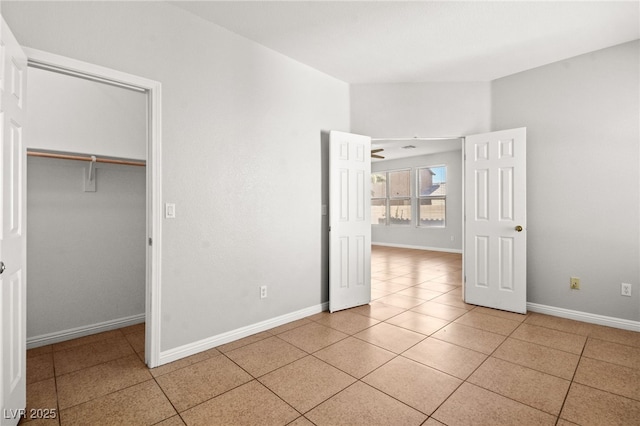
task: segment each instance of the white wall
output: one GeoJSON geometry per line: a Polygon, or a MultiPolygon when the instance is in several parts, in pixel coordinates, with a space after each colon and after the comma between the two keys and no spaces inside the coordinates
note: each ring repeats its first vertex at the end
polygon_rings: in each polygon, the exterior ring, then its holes
{"type": "Polygon", "coordinates": [[[2,5],[2,13],[21,44],[152,79],[162,83],[163,105],[163,201],[176,203],[176,219],[163,221],[161,347],[164,351],[326,302],[326,276],[321,268],[327,258],[321,248],[324,229],[321,213],[322,173],[321,129],[349,130],[349,89],[348,85],[163,2],[9,2],[2,5]],[[259,299],[259,285],[269,285],[268,299],[259,299]]]}
{"type": "MultiPolygon", "coordinates": [[[[433,228],[410,226],[394,226],[372,225],[372,243],[426,248],[447,251],[462,252],[462,154],[460,148],[459,150],[427,155],[398,159],[372,162],[372,171],[382,171],[412,168],[412,185],[415,185],[415,168],[419,167],[445,165],[447,170],[446,226],[442,228],[433,228]]],[[[451,144],[460,144],[460,141],[452,141],[451,144]]]]}
{"type": "Polygon", "coordinates": [[[469,83],[423,83],[391,84],[357,84],[351,86],[351,114],[352,132],[371,136],[375,138],[462,136],[490,131],[490,83],[480,82],[469,83]]]}
{"type": "Polygon", "coordinates": [[[103,323],[142,315],[145,311],[145,184],[146,176],[144,167],[112,165],[100,165],[96,172],[97,192],[83,192],[83,177],[86,172],[86,164],[78,161],[37,158],[29,158],[27,166],[27,258],[28,276],[27,299],[27,338],[37,340],[48,334],[57,334],[77,328],[85,328],[103,323]]]}
{"type": "Polygon", "coordinates": [[[496,80],[492,84],[492,113],[494,130],[527,126],[528,262],[528,301],[546,305],[636,321],[640,321],[640,166],[640,150],[639,61],[640,42],[635,41],[562,61],[496,80]],[[632,283],[633,297],[621,297],[620,282],[632,283]],[[570,276],[581,277],[581,291],[569,290],[570,276]]]}
{"type": "Polygon", "coordinates": [[[28,92],[33,95],[28,97],[27,122],[29,123],[27,145],[31,148],[87,154],[119,157],[144,160],[146,156],[147,108],[146,94],[139,92],[44,70],[28,67],[28,92]]]}
{"type": "MultiPolygon", "coordinates": [[[[46,335],[59,335],[72,329],[92,327],[107,322],[143,315],[145,311],[146,176],[144,167],[106,165],[99,163],[95,172],[96,192],[84,192],[84,181],[89,165],[84,162],[29,157],[28,162],[27,199],[27,253],[29,281],[27,295],[27,338],[38,340],[46,335]]],[[[28,115],[28,148],[34,148],[84,154],[144,159],[146,154],[146,94],[40,69],[29,68],[27,93],[28,115]]]]}

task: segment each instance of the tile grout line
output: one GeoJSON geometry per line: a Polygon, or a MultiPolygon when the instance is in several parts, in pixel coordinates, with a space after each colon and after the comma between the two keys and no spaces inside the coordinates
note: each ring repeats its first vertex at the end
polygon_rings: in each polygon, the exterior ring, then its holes
{"type": "Polygon", "coordinates": [[[61,415],[62,416],[60,405],[58,387],[58,376],[56,375],[55,364],[55,358],[54,353],[52,347],[52,351],[51,355],[54,378],[54,383],[56,395],[56,401],[58,426],[59,425],[63,424],[62,423],[61,415]]]}
{"type": "MultiPolygon", "coordinates": [[[[176,414],[185,425],[186,423],[181,414],[175,406],[174,404],[166,393],[164,389],[158,382],[156,377],[152,375],[152,379],[161,391],[162,393],[165,397],[174,410],[175,410],[176,414]]],[[[157,424],[162,422],[172,417],[173,417],[173,415],[171,416],[166,418],[156,423],[157,424]]]]}
{"type": "MultiPolygon", "coordinates": [[[[362,341],[390,352],[394,354],[394,357],[375,368],[371,371],[366,374],[361,378],[354,377],[335,366],[332,365],[332,367],[337,368],[347,374],[356,379],[356,382],[355,382],[346,388],[340,391],[341,392],[359,382],[367,386],[371,387],[384,394],[396,401],[410,408],[427,416],[423,423],[427,421],[432,416],[429,414],[412,407],[405,402],[389,394],[382,390],[370,385],[362,380],[363,379],[384,366],[388,364],[392,361],[402,356],[402,353],[404,353],[413,347],[426,340],[430,337],[435,333],[445,327],[453,323],[458,317],[454,319],[450,320],[443,320],[449,322],[428,335],[423,334],[409,329],[405,329],[413,332],[418,334],[422,334],[425,337],[400,353],[396,353],[385,348],[375,344],[359,338],[354,335],[374,326],[381,323],[385,323],[389,325],[396,326],[396,325],[386,322],[390,319],[407,312],[416,312],[411,310],[413,308],[408,308],[400,307],[403,311],[396,314],[384,320],[379,320],[380,322],[350,335],[350,336],[362,341]]],[[[391,294],[395,294],[401,291],[404,291],[408,289],[424,283],[431,280],[428,280],[423,282],[416,284],[408,286],[396,292],[388,293],[391,294]]],[[[454,377],[459,380],[460,379],[447,373],[434,368],[429,366],[425,366],[435,370],[447,375],[447,376],[454,377]]],[[[456,290],[455,288],[445,292],[437,292],[442,294],[433,298],[436,298],[456,290]]],[[[475,310],[475,306],[474,308],[461,315],[462,316],[471,311],[475,310]]],[[[464,381],[460,382],[462,383],[450,394],[453,394],[464,381]]],[[[317,405],[320,405],[330,399],[329,397],[328,399],[317,405]]],[[[417,312],[415,314],[429,316],[417,312]]],[[[430,300],[425,300],[420,304],[422,304],[430,300]]],[[[425,365],[414,360],[413,361],[423,365],[425,365]]],[[[411,360],[410,358],[403,357],[403,358],[411,360]]],[[[445,304],[440,304],[447,306],[452,306],[445,304]]],[[[364,315],[362,316],[373,318],[368,316],[364,315]]],[[[432,412],[432,413],[436,411],[438,407],[432,412]]],[[[397,307],[393,305],[389,305],[389,306],[397,307]]],[[[391,278],[386,281],[388,281],[394,278],[391,278]]],[[[403,327],[397,326],[404,329],[403,327]]],[[[443,276],[447,274],[443,274],[443,276]]],[[[358,314],[358,312],[354,312],[358,314]]]]}
{"type": "Polygon", "coordinates": [[[562,413],[570,392],[573,385],[576,374],[582,360],[584,352],[586,348],[588,340],[588,335],[583,346],[583,347],[579,356],[578,362],[574,370],[573,374],[566,392],[556,421],[556,426],[561,418],[562,413]]]}
{"type": "MultiPolygon", "coordinates": [[[[228,393],[253,381],[255,381],[267,389],[286,404],[301,415],[297,417],[304,416],[296,408],[292,406],[260,381],[259,378],[271,373],[279,369],[289,365],[307,356],[311,355],[306,351],[284,340],[279,338],[283,342],[293,346],[308,354],[300,358],[299,358],[257,377],[251,373],[227,355],[227,352],[223,352],[219,351],[220,355],[215,356],[223,356],[251,377],[251,380],[245,382],[226,390],[223,392],[212,397],[202,401],[197,404],[182,411],[183,413],[205,403],[228,393]]],[[[228,352],[258,343],[271,337],[277,337],[277,335],[273,335],[264,339],[241,346],[228,352]]],[[[177,371],[205,361],[206,360],[202,360],[173,371],[177,371]]],[[[176,409],[176,411],[182,419],[181,412],[176,409]]],[[[292,329],[298,328],[297,326],[292,329]]],[[[170,372],[165,374],[170,374],[170,372]]]]}
{"type": "MultiPolygon", "coordinates": [[[[530,406],[530,405],[499,393],[494,391],[475,384],[468,381],[470,377],[484,365],[491,357],[522,324],[524,324],[524,320],[519,326],[512,330],[510,334],[506,336],[502,343],[495,348],[464,380],[460,384],[432,413],[436,413],[439,408],[446,403],[447,400],[461,387],[466,383],[470,385],[475,386],[497,395],[515,402],[526,406],[536,410],[556,417],[556,425],[557,423],[562,409],[561,408],[557,416],[535,407],[530,406]]],[[[433,419],[443,423],[442,421],[434,417],[433,419]]]]}
{"type": "MultiPolygon", "coordinates": [[[[381,323],[385,322],[389,319],[408,311],[406,308],[404,311],[390,317],[385,320],[381,320],[365,315],[354,312],[364,317],[379,321],[379,322],[363,329],[347,335],[345,338],[319,349],[311,354],[310,355],[322,362],[342,372],[356,380],[349,385],[323,400],[305,412],[303,416],[332,398],[336,395],[344,391],[359,382],[363,384],[379,391],[393,399],[412,409],[422,413],[422,412],[414,408],[381,390],[370,385],[362,380],[364,378],[381,368],[400,356],[400,354],[393,352],[369,342],[362,340],[354,335],[373,327],[381,323]],[[381,348],[394,354],[394,357],[385,362],[379,366],[368,372],[363,377],[359,378],[326,361],[315,356],[315,353],[334,345],[348,338],[349,336],[368,344],[381,348]]],[[[429,414],[425,420],[425,422],[429,418],[429,414]]]]}
{"type": "MultiPolygon", "coordinates": [[[[494,353],[498,350],[500,346],[506,342],[508,338],[511,338],[528,343],[537,344],[535,343],[513,337],[513,334],[521,327],[525,324],[530,326],[533,324],[526,323],[526,319],[522,321],[518,321],[518,326],[511,331],[508,335],[502,335],[500,336],[504,336],[504,340],[489,354],[485,354],[487,356],[483,362],[472,372],[462,382],[433,412],[435,413],[440,406],[445,403],[447,399],[452,396],[455,391],[465,383],[469,383],[470,385],[477,386],[480,388],[500,396],[511,400],[517,403],[531,408],[538,411],[552,416],[556,418],[556,423],[559,421],[562,410],[564,403],[564,401],[557,415],[550,413],[539,408],[535,407],[523,402],[501,394],[490,389],[485,388],[481,386],[476,385],[468,381],[469,377],[471,377],[488,359],[492,357],[494,353]]],[[[556,376],[547,372],[538,370],[527,366],[523,366],[519,364],[506,360],[502,360],[502,361],[525,368],[547,375],[558,378],[565,381],[569,382],[569,386],[574,380],[568,380],[562,377],[556,376]]],[[[470,312],[474,311],[478,307],[474,307],[474,309],[469,310],[464,314],[452,320],[450,320],[448,324],[428,335],[423,339],[412,346],[412,347],[424,341],[430,337],[440,341],[437,337],[433,337],[433,334],[451,324],[455,323],[455,320],[465,315],[470,312]]],[[[394,358],[384,363],[362,377],[366,377],[375,371],[392,361],[392,360],[402,356],[402,353],[406,352],[406,350],[399,354],[395,354],[394,358]]],[[[477,314],[489,316],[495,318],[513,321],[496,315],[485,314],[481,312],[477,314]]],[[[539,345],[548,348],[558,350],[573,355],[577,355],[577,354],[560,349],[543,345],[539,345]]],[[[460,379],[450,374],[430,366],[426,365],[428,367],[447,375],[460,379]]],[[[381,348],[387,350],[389,350],[370,342],[363,340],[359,338],[352,334],[352,337],[359,339],[365,342],[381,348]]],[[[465,326],[471,328],[493,333],[494,332],[476,327],[460,324],[465,326]]],[[[394,399],[406,405],[403,401],[399,400],[391,395],[388,394],[382,390],[375,388],[394,399]]],[[[602,390],[601,389],[593,388],[595,389],[633,400],[633,398],[629,398],[623,395],[620,395],[602,390]]],[[[445,342],[469,350],[474,350],[453,343],[444,341],[445,342]]],[[[574,377],[577,370],[579,363],[583,356],[581,353],[578,363],[574,372],[574,377]]],[[[583,347],[583,352],[589,338],[592,338],[588,336],[583,347]]],[[[582,336],[576,333],[564,332],[568,334],[573,334],[577,336],[582,336]]],[[[570,387],[570,385],[565,395],[565,402],[570,387]]],[[[554,329],[548,328],[555,331],[560,331],[554,329]]],[[[362,379],[357,379],[358,381],[362,381],[362,379]]],[[[407,312],[410,310],[406,310],[403,312],[407,312]]],[[[366,381],[362,383],[367,384],[366,381]]],[[[380,322],[386,322],[386,320],[380,322]]],[[[428,417],[432,417],[429,414],[428,417]]],[[[400,313],[396,315],[403,314],[400,313]]],[[[499,335],[498,333],[494,333],[499,335]]],[[[419,364],[425,365],[421,363],[419,364]]],[[[409,350],[410,348],[406,349],[409,350]]]]}
{"type": "MultiPolygon", "coordinates": [[[[354,376],[338,367],[314,356],[315,353],[311,354],[313,356],[317,359],[339,370],[355,379],[355,382],[353,383],[321,402],[311,409],[307,411],[307,413],[330,399],[334,396],[359,382],[378,391],[409,408],[427,416],[423,423],[427,421],[431,416],[429,414],[419,410],[409,405],[405,402],[389,394],[383,390],[369,384],[362,380],[365,378],[394,360],[402,356],[402,354],[414,346],[427,339],[431,335],[423,335],[425,337],[400,353],[396,353],[387,349],[362,339],[354,335],[373,327],[381,323],[385,323],[389,325],[396,326],[388,323],[386,321],[411,310],[402,307],[403,311],[384,320],[378,320],[378,323],[349,335],[349,336],[394,354],[393,358],[392,358],[373,369],[360,378],[354,376]]],[[[337,342],[320,349],[316,352],[331,346],[337,342]]],[[[452,321],[437,330],[433,333],[450,324],[452,321]]],[[[412,330],[408,330],[418,334],[422,334],[412,330]]],[[[369,318],[376,319],[365,315],[361,315],[369,318]]],[[[450,376],[448,373],[442,372],[444,374],[450,376]]],[[[425,366],[429,369],[434,367],[425,366]]],[[[403,357],[403,358],[411,360],[409,358],[403,357]]],[[[438,371],[440,370],[434,369],[434,370],[438,371]]],[[[425,365],[420,363],[418,364],[425,365]]]]}
{"type": "MultiPolygon", "coordinates": [[[[54,361],[54,374],[56,386],[56,397],[58,408],[58,416],[60,424],[62,423],[61,417],[61,413],[58,388],[57,387],[57,378],[91,368],[106,364],[110,362],[118,360],[135,355],[137,360],[141,359],[138,354],[132,344],[125,338],[125,340],[134,352],[133,354],[127,354],[104,362],[93,365],[77,370],[66,373],[59,376],[55,375],[55,358],[54,361]]],[[[98,399],[103,398],[121,391],[127,389],[131,388],[145,382],[155,379],[150,372],[151,379],[146,380],[127,386],[121,388],[79,403],[65,408],[64,411],[74,408],[98,399]]],[[[88,345],[109,339],[100,340],[84,344],[88,345]]],[[[149,370],[148,366],[144,365],[148,372],[149,370]]],[[[118,329],[124,335],[122,329],[118,329]]],[[[79,345],[76,347],[85,346],[83,345],[79,345]]],[[[72,348],[66,349],[71,351],[72,348]]],[[[144,360],[140,362],[144,364],[144,360]]],[[[56,352],[52,352],[53,355],[56,352]]]]}
{"type": "MultiPolygon", "coordinates": [[[[437,412],[440,407],[445,404],[454,393],[458,391],[463,384],[468,383],[474,385],[467,381],[497,350],[506,340],[510,336],[506,336],[504,340],[489,354],[487,356],[464,380],[461,380],[461,383],[450,393],[448,397],[443,400],[434,410],[431,414],[430,417],[437,412]]],[[[448,325],[452,324],[455,320],[454,318],[448,325]]],[[[516,330],[514,329],[509,335],[513,334],[516,330]]],[[[436,418],[433,417],[436,421],[443,422],[436,418]]],[[[503,395],[497,394],[499,395],[504,397],[503,395]]],[[[516,329],[520,327],[519,325],[516,329]]],[[[446,342],[449,343],[451,342],[446,342]]],[[[470,348],[465,348],[468,349],[470,348]]]]}

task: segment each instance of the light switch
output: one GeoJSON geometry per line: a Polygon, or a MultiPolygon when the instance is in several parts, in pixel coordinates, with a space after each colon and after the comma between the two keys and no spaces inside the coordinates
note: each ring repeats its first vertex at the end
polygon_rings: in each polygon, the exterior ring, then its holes
{"type": "Polygon", "coordinates": [[[170,219],[176,218],[175,217],[175,204],[173,203],[165,203],[165,218],[170,219]]]}

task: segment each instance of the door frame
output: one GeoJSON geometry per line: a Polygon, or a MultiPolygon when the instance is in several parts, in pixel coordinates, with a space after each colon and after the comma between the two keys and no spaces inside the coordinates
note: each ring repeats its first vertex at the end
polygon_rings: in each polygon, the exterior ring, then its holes
{"type": "Polygon", "coordinates": [[[162,134],[161,117],[161,83],[156,81],[66,57],[35,49],[23,47],[28,59],[28,64],[74,76],[123,87],[127,87],[145,91],[147,95],[147,127],[148,131],[146,151],[147,155],[146,180],[146,233],[148,240],[146,244],[145,315],[145,361],[148,367],[152,368],[159,365],[160,352],[161,286],[162,220],[161,161],[162,134]]]}

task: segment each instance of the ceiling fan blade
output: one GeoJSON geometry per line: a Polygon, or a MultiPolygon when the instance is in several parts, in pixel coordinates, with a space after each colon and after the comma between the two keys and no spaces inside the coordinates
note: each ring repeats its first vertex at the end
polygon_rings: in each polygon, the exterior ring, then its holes
{"type": "Polygon", "coordinates": [[[378,148],[380,149],[372,149],[371,152],[373,154],[375,153],[384,151],[384,149],[382,148],[378,148]]]}
{"type": "Polygon", "coordinates": [[[375,154],[372,154],[371,157],[374,158],[380,159],[384,159],[385,157],[375,154]]]}

